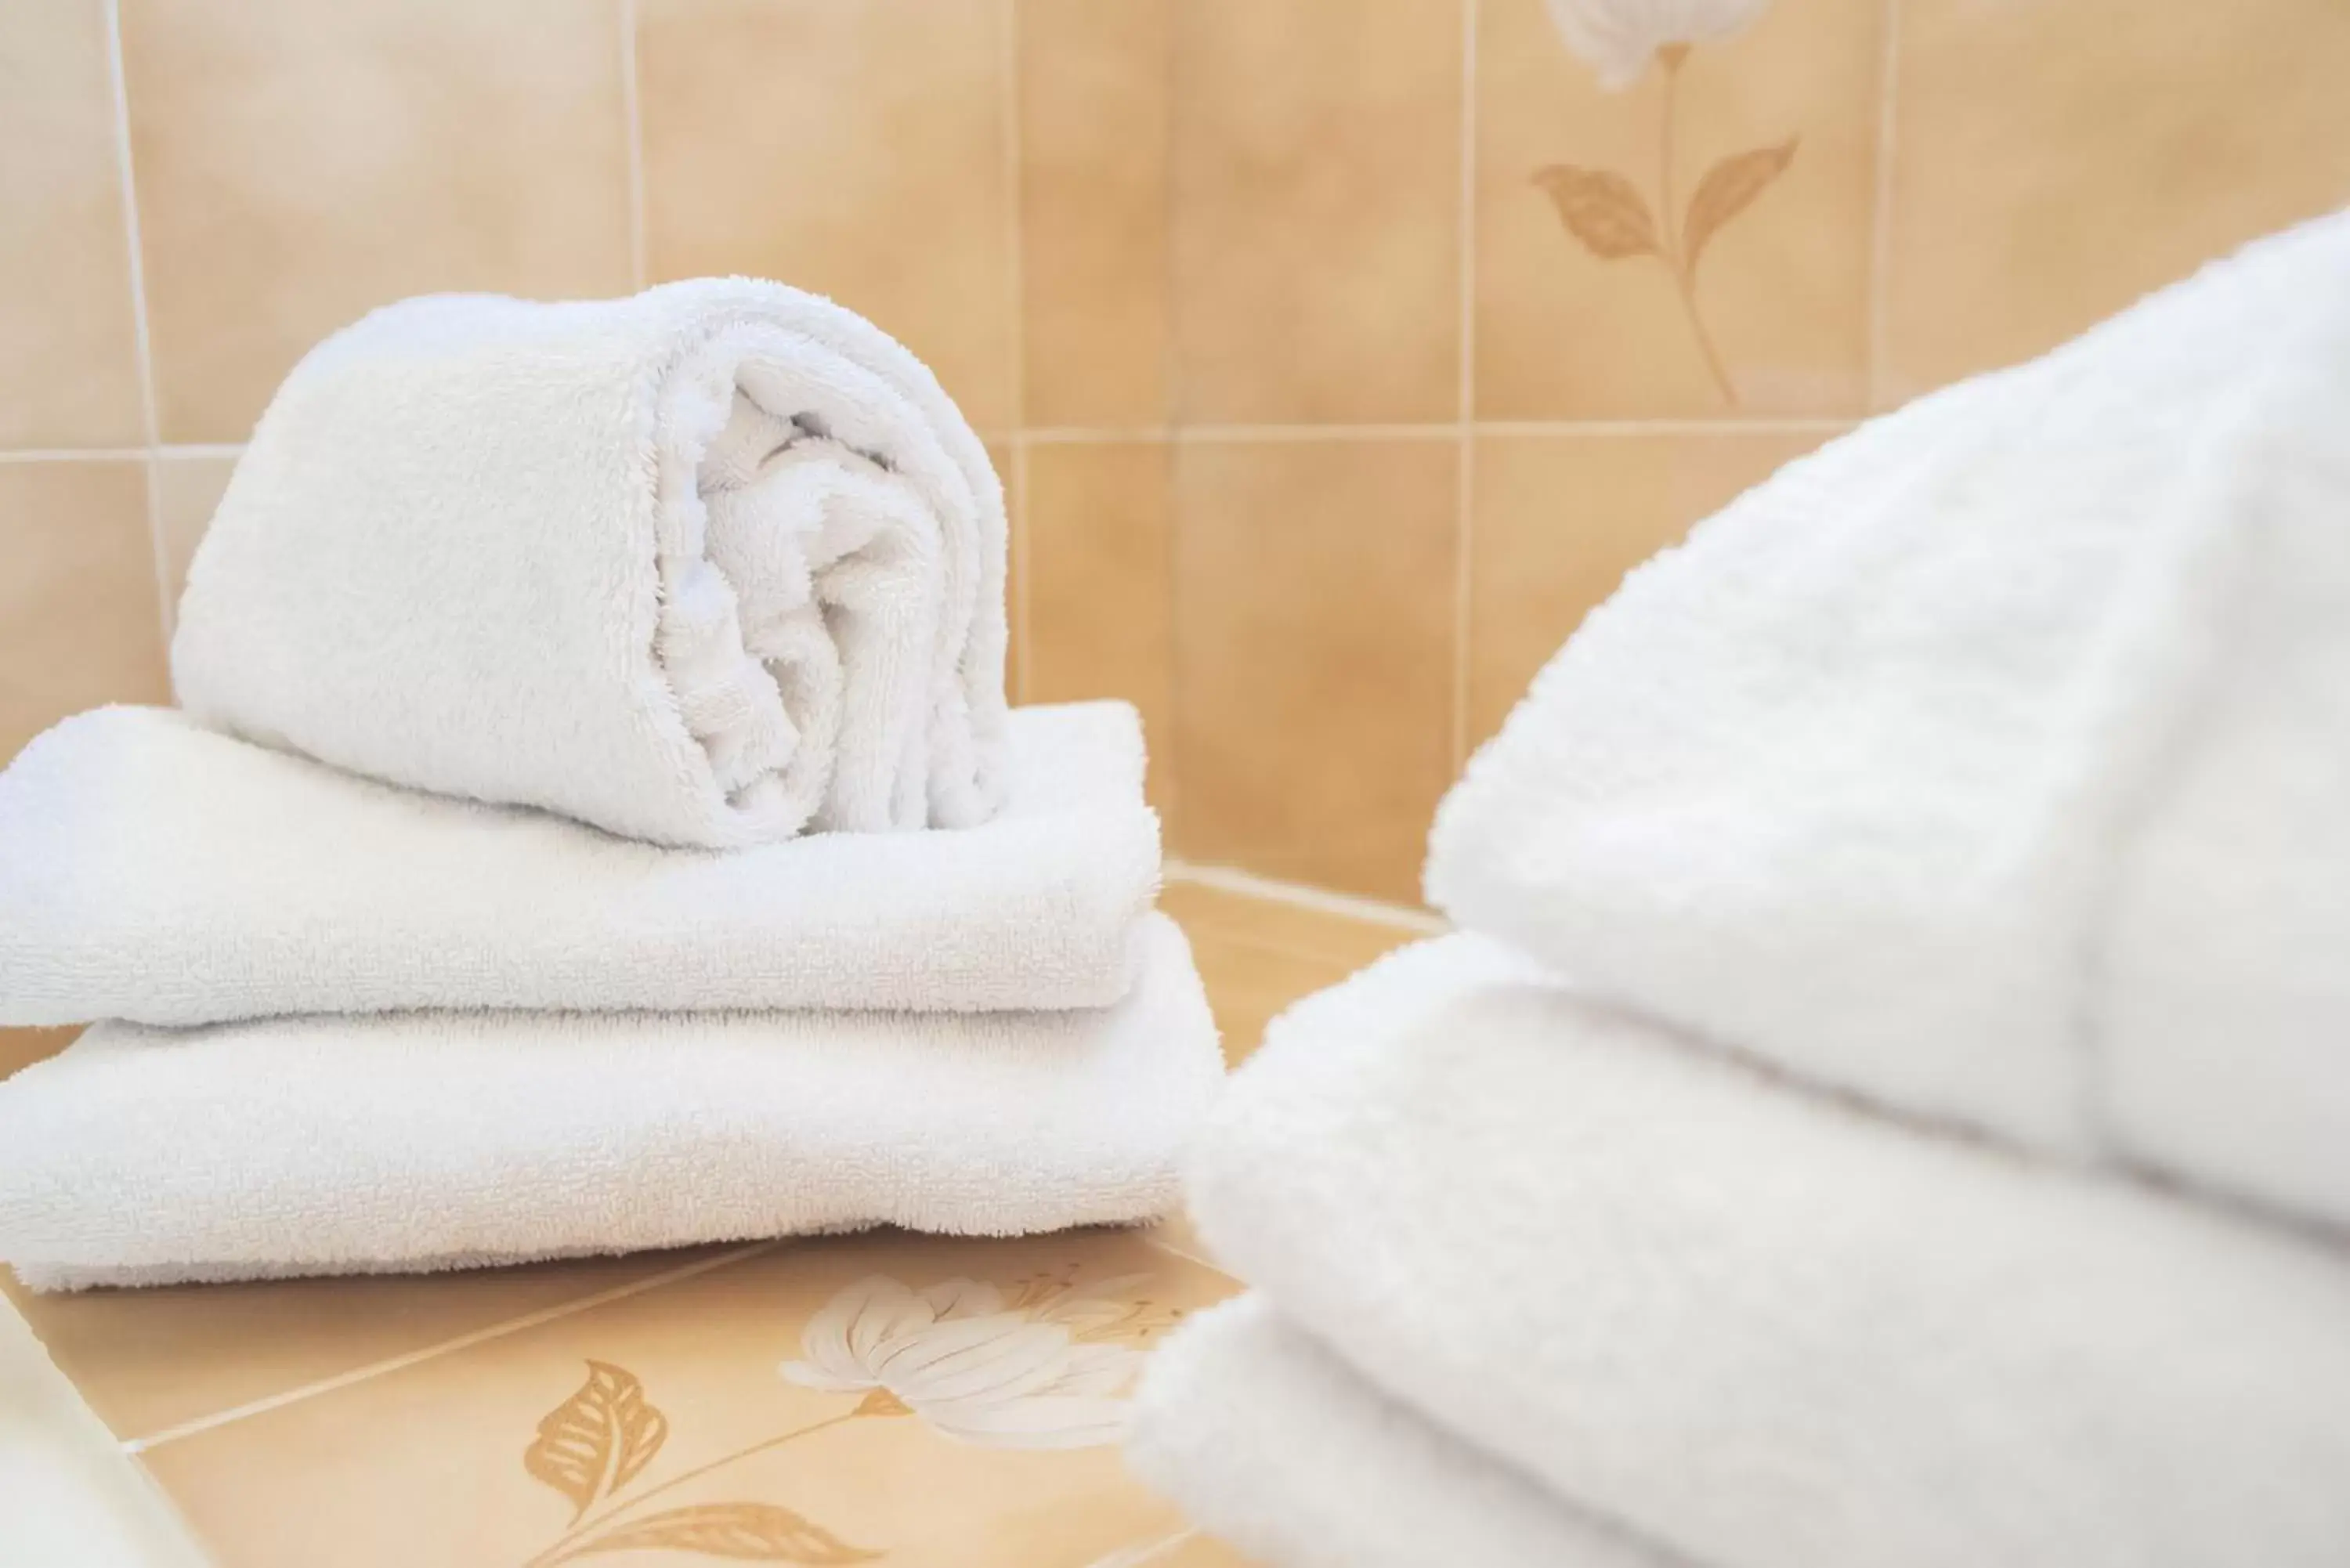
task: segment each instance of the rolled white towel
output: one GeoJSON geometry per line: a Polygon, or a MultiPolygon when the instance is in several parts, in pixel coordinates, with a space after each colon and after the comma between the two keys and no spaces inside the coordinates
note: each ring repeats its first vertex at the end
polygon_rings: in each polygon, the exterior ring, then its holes
{"type": "Polygon", "coordinates": [[[738,279],[677,282],[621,300],[548,304],[484,296],[426,296],[384,307],[323,341],[295,368],[257,424],[191,567],[172,656],[182,704],[218,727],[397,784],[495,803],[535,805],[658,844],[722,847],[772,842],[813,826],[854,830],[973,826],[1001,801],[1006,528],[1001,489],[980,442],[925,366],[879,329],[839,306],[776,284],[738,279]]]}
{"type": "Polygon", "coordinates": [[[1310,1335],[1289,1324],[1260,1294],[1225,1302],[1189,1321],[1152,1354],[1137,1396],[1125,1452],[1131,1469],[1213,1533],[1276,1568],[1422,1568],[1450,1563],[1476,1568],[1676,1568],[1679,1559],[1642,1546],[1567,1506],[1522,1475],[1391,1400],[1353,1373],[1310,1335]]]}
{"type": "Polygon", "coordinates": [[[954,1234],[1008,1234],[1141,1220],[1171,1206],[1180,1155],[1222,1079],[1216,1033],[1183,936],[1164,916],[1150,916],[1137,988],[1114,1009],[1044,1013],[433,1013],[289,1018],[179,1033],[101,1024],[63,1053],[0,1083],[0,1253],[34,1289],[451,1267],[892,1224],[954,1234]]]}
{"type": "Polygon", "coordinates": [[[2341,1251],[2204,1204],[1899,1124],[1784,1085],[1544,980],[1485,938],[1460,934],[1404,950],[1279,1019],[1212,1114],[1191,1170],[1191,1208],[1213,1253],[1375,1386],[1577,1505],[1714,1568],[2339,1568],[2350,1547],[2350,1261],[2341,1251]]]}
{"type": "Polygon", "coordinates": [[[1439,812],[1426,879],[1431,899],[1465,926],[1512,939],[1609,997],[1831,1085],[2047,1150],[2137,1162],[2343,1225],[2350,1211],[2350,213],[2262,241],[2038,360],[1951,388],[1871,422],[1779,473],[1629,577],[1555,658],[1439,812]]]}

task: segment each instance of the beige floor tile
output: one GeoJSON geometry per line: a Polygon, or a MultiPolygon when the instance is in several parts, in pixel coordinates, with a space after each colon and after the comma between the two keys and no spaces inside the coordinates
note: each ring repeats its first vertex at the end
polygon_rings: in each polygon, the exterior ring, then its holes
{"type": "Polygon", "coordinates": [[[1006,177],[1003,73],[1007,11],[991,0],[641,0],[638,39],[649,262],[655,279],[739,273],[771,276],[833,297],[870,317],[924,358],[977,429],[1004,431],[1018,422],[1013,373],[1012,195],[1006,177]]]}
{"type": "Polygon", "coordinates": [[[1207,987],[1228,1065],[1237,1065],[1255,1052],[1271,1020],[1297,1000],[1337,983],[1355,971],[1344,963],[1313,961],[1231,940],[1211,932],[1192,937],[1193,955],[1207,987]]]}
{"type": "Polygon", "coordinates": [[[1542,0],[1483,0],[1478,64],[1476,409],[1484,419],[1606,419],[1857,412],[1866,400],[1869,276],[1881,47],[1881,0],[1780,0],[1736,36],[1698,43],[1674,73],[1651,61],[1627,88],[1611,91],[1553,26],[1542,0]],[[1670,200],[1666,199],[1667,78],[1671,78],[1670,200]],[[1669,255],[1698,258],[1688,291],[1669,255]]]}
{"type": "Polygon", "coordinates": [[[957,1417],[931,1401],[949,1390],[926,1351],[952,1349],[907,1290],[946,1303],[960,1279],[994,1287],[997,1303],[1030,1319],[1014,1337],[951,1326],[971,1386],[984,1386],[1019,1354],[1054,1376],[1115,1377],[1179,1314],[1231,1294],[1234,1282],[1127,1231],[1091,1231],[1013,1241],[960,1241],[883,1232],[791,1243],[757,1258],[150,1449],[149,1465],[226,1568],[553,1563],[600,1541],[593,1558],[618,1557],[621,1538],[680,1551],[776,1556],[786,1542],[807,1562],[860,1548],[911,1568],[1073,1568],[1181,1530],[1171,1510],[1126,1477],[1115,1447],[992,1447],[983,1424],[1076,1441],[1105,1434],[1069,1427],[1086,1408],[988,1402],[957,1417]],[[837,1340],[843,1373],[881,1366],[889,1392],[844,1375],[828,1392],[789,1379],[780,1369],[815,1357],[810,1325],[848,1287],[879,1275],[894,1282],[894,1331],[871,1314],[856,1319],[862,1360],[837,1340]],[[1100,1288],[1091,1304],[1058,1294],[1067,1285],[1100,1288]]]}
{"type": "Polygon", "coordinates": [[[308,1280],[50,1294],[26,1293],[0,1270],[0,1283],[93,1408],[121,1438],[141,1438],[265,1399],[692,1264],[720,1250],[711,1249],[429,1275],[308,1280]]]}
{"type": "Polygon", "coordinates": [[[1171,552],[1171,448],[1166,443],[1089,443],[1034,445],[1027,455],[1028,701],[1049,702],[1117,696],[1137,704],[1150,749],[1150,795],[1163,813],[1170,809],[1174,774],[1171,552]]]}
{"type": "Polygon", "coordinates": [[[0,1078],[5,1078],[26,1066],[53,1055],[66,1047],[81,1032],[78,1026],[58,1028],[0,1028],[0,1078]]]}
{"type": "Polygon", "coordinates": [[[1167,206],[1172,0],[1018,0],[1024,423],[1033,426],[1146,426],[1162,422],[1168,414],[1167,206]]]}
{"type": "Polygon", "coordinates": [[[1827,439],[1825,434],[1724,431],[1707,432],[1484,437],[1476,441],[1475,513],[1472,534],[1469,740],[1472,745],[1492,734],[1541,667],[1593,607],[1612,594],[1626,573],[1783,464],[1827,439]]]}
{"type": "Polygon", "coordinates": [[[2260,234],[2350,201],[2350,127],[2342,85],[2350,75],[2350,7],[2334,0],[2243,0],[2229,5],[2133,4],[2130,0],[1906,0],[1901,12],[1887,313],[1887,402],[2049,348],[2163,284],[2260,234]]]}
{"type": "Polygon", "coordinates": [[[624,119],[615,18],[608,7],[562,0],[358,0],[325,5],[307,0],[123,0],[123,41],[161,424],[166,441],[239,441],[286,371],[315,340],[374,306],[409,295],[439,290],[488,290],[551,297],[625,294],[630,286],[624,119]]]}
{"type": "Polygon", "coordinates": [[[134,445],[144,440],[136,369],[127,232],[121,202],[104,9],[100,0],[48,0],[10,8],[0,34],[0,449],[134,445]]]}
{"type": "Polygon", "coordinates": [[[1188,422],[1406,421],[1451,419],[1456,410],[1461,11],[1455,0],[1188,0],[1177,15],[1174,274],[1179,410],[1188,422]]]}
{"type": "Polygon", "coordinates": [[[8,564],[0,579],[0,759],[10,757],[34,734],[68,713],[110,701],[139,702],[168,700],[154,558],[146,511],[144,464],[126,462],[66,462],[0,464],[0,547],[8,564]]]}
{"type": "Polygon", "coordinates": [[[1421,933],[1392,924],[1363,919],[1189,882],[1174,881],[1163,888],[1159,906],[1177,919],[1195,940],[1211,936],[1295,957],[1315,964],[1336,964],[1350,970],[1362,967],[1397,946],[1420,939],[1421,933]]]}
{"type": "Polygon", "coordinates": [[[1451,658],[1456,524],[1455,450],[1450,441],[1202,442],[1178,447],[1176,576],[1177,732],[1180,802],[1175,845],[1185,858],[1407,903],[1417,898],[1424,840],[1435,804],[1451,779],[1451,658]]]}
{"type": "Polygon", "coordinates": [[[185,587],[188,566],[236,465],[234,457],[168,455],[159,461],[154,473],[158,489],[158,522],[161,531],[168,602],[175,615],[177,603],[185,587]]]}

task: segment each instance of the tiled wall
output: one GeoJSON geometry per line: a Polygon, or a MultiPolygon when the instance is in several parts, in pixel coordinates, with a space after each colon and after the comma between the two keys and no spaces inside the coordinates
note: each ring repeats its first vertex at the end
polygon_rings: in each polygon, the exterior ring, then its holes
{"type": "Polygon", "coordinates": [[[1879,407],[2052,343],[2235,242],[2350,198],[2350,6],[2334,0],[2149,5],[2127,0],[1684,0],[1679,14],[1744,27],[1696,45],[1672,70],[1582,23],[1641,15],[1642,0],[0,0],[0,755],[61,712],[109,698],[160,698],[168,601],[253,416],[305,344],[378,301],[437,287],[594,296],[696,272],[762,272],[827,291],[875,317],[926,355],[989,439],[1017,501],[1015,688],[1032,701],[1119,692],[1145,707],[1180,852],[1308,883],[1409,899],[1427,816],[1467,746],[1489,732],[1538,662],[1627,566],[1782,462],[1879,407]]]}

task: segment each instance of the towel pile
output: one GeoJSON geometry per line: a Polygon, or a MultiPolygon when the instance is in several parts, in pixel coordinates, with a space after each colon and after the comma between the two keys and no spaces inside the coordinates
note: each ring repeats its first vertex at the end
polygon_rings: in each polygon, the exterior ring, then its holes
{"type": "Polygon", "coordinates": [[[774,284],[702,280],[601,304],[435,296],[385,308],[318,346],[290,376],[255,430],[191,570],[172,653],[180,710],[105,708],[64,721],[0,774],[0,1024],[96,1023],[71,1048],[0,1085],[0,1252],[34,1288],[452,1266],[892,1223],[960,1233],[1009,1233],[1147,1218],[1172,1200],[1178,1155],[1222,1077],[1213,1028],[1182,936],[1151,909],[1159,865],[1138,717],[1120,703],[1005,711],[1003,495],[980,443],[924,367],[849,311],[774,284]]]}
{"type": "Polygon", "coordinates": [[[1439,813],[1427,882],[1463,930],[1401,952],[1281,1018],[1211,1119],[1189,1190],[1205,1241],[1256,1289],[1178,1334],[1147,1374],[1130,1458],[1210,1528],[1280,1564],[1766,1568],[2319,1568],[2350,1562],[2350,218],[2332,217],[2257,244],[2033,363],[1957,387],[1866,425],[1769,482],[1633,576],[1557,656],[1439,813]]]}

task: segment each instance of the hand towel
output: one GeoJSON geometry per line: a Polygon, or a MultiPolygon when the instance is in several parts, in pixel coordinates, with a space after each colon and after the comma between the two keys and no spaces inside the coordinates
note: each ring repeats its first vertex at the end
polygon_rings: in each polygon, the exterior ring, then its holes
{"type": "Polygon", "coordinates": [[[1163,1212],[1176,1194],[1178,1158],[1222,1078],[1217,1036],[1184,938],[1156,914],[1143,923],[1143,968],[1132,994],[1111,1010],[964,1015],[811,1012],[635,1014],[451,1012],[285,1019],[176,1032],[101,1023],[60,1054],[0,1083],[0,1254],[33,1289],[454,1267],[892,1224],[947,1233],[999,1235],[1139,1220],[1163,1212]]]}
{"type": "Polygon", "coordinates": [[[1092,703],[1022,710],[1010,722],[1006,808],[983,827],[894,835],[825,834],[728,853],[660,849],[546,815],[396,790],[207,731],[171,710],[113,708],[76,716],[35,740],[0,777],[0,1023],[52,1024],[112,1018],[172,1026],[285,1013],[484,1007],[588,1011],[821,1008],[967,1011],[1106,1005],[1131,981],[1130,929],[1155,893],[1159,857],[1156,817],[1142,802],[1144,755],[1139,719],[1127,704],[1092,703]]]}
{"type": "Polygon", "coordinates": [[[426,296],[384,307],[323,341],[293,369],[255,427],[191,567],[172,654],[180,702],[213,725],[399,784],[566,814],[625,836],[723,848],[785,839],[809,825],[857,831],[983,822],[1000,799],[1006,530],[1000,486],[979,441],[926,367],[883,332],[843,307],[772,282],[702,279],[665,285],[625,300],[548,304],[484,296],[426,296]]]}
{"type": "Polygon", "coordinates": [[[1679,1560],[1644,1549],[1566,1506],[1527,1480],[1385,1397],[1253,1293],[1222,1303],[1186,1323],[1152,1353],[1139,1387],[1125,1450],[1130,1469],[1214,1534],[1275,1568],[1670,1568],[1679,1560]]]}
{"type": "Polygon", "coordinates": [[[2277,1227],[1997,1147],[1923,1132],[1784,1084],[1539,978],[1485,938],[1461,934],[1410,949],[1292,1010],[1234,1080],[1199,1142],[1188,1197],[1207,1246],[1370,1382],[1570,1501],[1714,1568],[2339,1568],[2350,1548],[2350,1258],[2277,1227]]]}
{"type": "Polygon", "coordinates": [[[1513,940],[1606,995],[1832,1085],[2048,1150],[2118,1158],[2339,1223],[2350,1218],[2350,886],[2337,872],[2350,844],[2350,214],[2269,239],[2155,296],[2043,359],[1951,388],[1875,421],[1783,471],[1633,575],[1559,652],[1440,810],[1427,874],[1430,898],[1461,924],[1513,940]]]}

